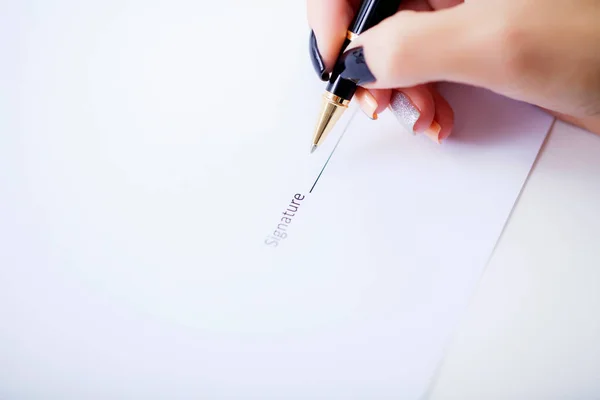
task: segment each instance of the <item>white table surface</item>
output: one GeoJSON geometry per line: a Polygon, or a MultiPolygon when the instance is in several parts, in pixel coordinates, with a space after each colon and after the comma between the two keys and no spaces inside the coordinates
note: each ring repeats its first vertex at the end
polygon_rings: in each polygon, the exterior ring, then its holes
{"type": "Polygon", "coordinates": [[[600,399],[600,137],[558,121],[547,139],[478,287],[470,306],[453,338],[430,392],[429,399],[600,399]]]}

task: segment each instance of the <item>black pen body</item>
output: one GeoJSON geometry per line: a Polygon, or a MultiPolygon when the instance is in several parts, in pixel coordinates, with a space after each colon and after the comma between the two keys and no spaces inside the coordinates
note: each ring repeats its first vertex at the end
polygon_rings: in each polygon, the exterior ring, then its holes
{"type": "MultiPolygon", "coordinates": [[[[396,13],[402,0],[363,0],[361,6],[348,30],[347,36],[340,52],[340,57],[354,38],[389,17],[396,13]]],[[[330,93],[343,99],[350,101],[357,89],[357,84],[353,81],[340,77],[342,65],[337,63],[333,70],[328,84],[326,90],[330,93]]]]}

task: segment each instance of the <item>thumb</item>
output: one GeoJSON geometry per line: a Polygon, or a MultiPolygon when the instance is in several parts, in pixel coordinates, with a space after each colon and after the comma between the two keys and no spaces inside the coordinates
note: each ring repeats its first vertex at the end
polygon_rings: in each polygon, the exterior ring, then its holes
{"type": "Polygon", "coordinates": [[[481,58],[477,52],[478,43],[473,34],[473,21],[465,3],[449,9],[427,12],[401,11],[360,35],[350,46],[339,59],[336,68],[343,78],[350,79],[367,88],[385,88],[410,87],[429,82],[448,80],[463,83],[470,83],[475,78],[471,75],[481,69],[472,63],[479,63],[481,58]]]}

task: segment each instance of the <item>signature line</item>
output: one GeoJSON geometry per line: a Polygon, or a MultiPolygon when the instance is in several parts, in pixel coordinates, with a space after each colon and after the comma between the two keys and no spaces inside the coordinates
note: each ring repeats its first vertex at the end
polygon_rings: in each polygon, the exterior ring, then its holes
{"type": "Polygon", "coordinates": [[[354,112],[350,118],[344,129],[331,152],[322,168],[318,175],[309,192],[310,193],[312,193],[315,187],[327,166],[337,148],[351,123],[353,119],[356,114],[356,110],[354,112]]]}

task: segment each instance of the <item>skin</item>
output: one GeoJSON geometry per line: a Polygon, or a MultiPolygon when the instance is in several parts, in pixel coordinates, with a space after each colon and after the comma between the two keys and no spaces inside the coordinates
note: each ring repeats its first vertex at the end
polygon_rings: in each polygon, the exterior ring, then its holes
{"type": "MultiPolygon", "coordinates": [[[[385,111],[393,89],[403,91],[421,112],[421,116],[415,127],[416,132],[425,130],[434,119],[443,127],[439,139],[444,139],[451,134],[454,119],[451,107],[436,89],[436,82],[446,81],[467,84],[485,88],[514,99],[537,105],[560,118],[590,131],[600,134],[600,0],[469,0],[406,0],[402,5],[398,13],[362,34],[349,48],[363,46],[366,63],[377,80],[365,86],[356,96],[364,110],[371,112],[375,99],[377,113],[385,111]]],[[[359,5],[359,0],[307,0],[309,24],[315,33],[320,51],[329,72],[334,65],[348,28],[359,5]]]]}

